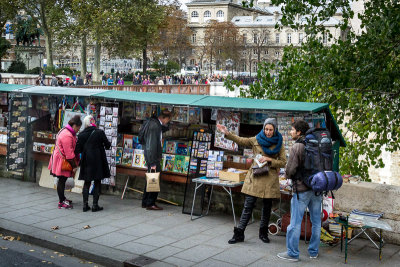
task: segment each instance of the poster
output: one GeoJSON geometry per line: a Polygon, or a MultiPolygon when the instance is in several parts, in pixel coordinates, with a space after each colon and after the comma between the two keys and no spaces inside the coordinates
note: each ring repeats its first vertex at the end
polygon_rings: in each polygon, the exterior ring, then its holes
{"type": "MultiPolygon", "coordinates": [[[[236,135],[239,135],[240,119],[240,114],[239,112],[235,112],[218,110],[216,124],[218,124],[226,126],[228,130],[236,135]]],[[[228,150],[234,151],[238,151],[238,145],[234,142],[230,140],[226,139],[223,133],[217,130],[215,132],[215,139],[214,146],[217,147],[228,150]]]]}

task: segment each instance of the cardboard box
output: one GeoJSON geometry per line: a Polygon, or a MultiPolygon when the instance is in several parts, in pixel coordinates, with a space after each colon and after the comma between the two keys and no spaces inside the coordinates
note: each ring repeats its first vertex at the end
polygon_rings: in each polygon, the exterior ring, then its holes
{"type": "Polygon", "coordinates": [[[248,170],[238,170],[243,172],[238,173],[230,172],[228,172],[227,169],[226,169],[219,172],[219,179],[224,180],[236,182],[240,182],[244,181],[245,177],[246,177],[247,173],[248,170]]]}

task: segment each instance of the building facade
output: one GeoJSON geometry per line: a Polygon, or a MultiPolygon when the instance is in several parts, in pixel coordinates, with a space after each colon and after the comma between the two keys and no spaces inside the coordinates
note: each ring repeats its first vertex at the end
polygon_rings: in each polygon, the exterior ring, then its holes
{"type": "MultiPolygon", "coordinates": [[[[199,66],[204,73],[209,73],[217,71],[235,70],[238,74],[247,75],[255,75],[258,68],[258,63],[265,62],[272,62],[280,59],[283,53],[283,47],[290,45],[299,45],[305,39],[305,33],[301,31],[296,31],[290,28],[286,27],[279,29],[275,29],[275,25],[280,22],[282,15],[280,7],[272,6],[269,0],[263,0],[255,1],[255,6],[252,8],[243,8],[241,0],[193,0],[186,4],[188,9],[187,22],[193,33],[191,40],[194,48],[188,59],[189,65],[194,65],[199,66]],[[210,65],[210,59],[207,55],[201,56],[201,51],[204,46],[205,35],[205,31],[211,20],[215,20],[219,22],[231,22],[236,26],[243,41],[243,45],[240,52],[240,58],[234,62],[228,59],[223,59],[210,65]]],[[[322,42],[328,45],[341,37],[341,31],[334,26],[340,24],[341,14],[337,13],[334,17],[323,23],[327,27],[334,38],[330,40],[325,36],[321,36],[322,42]]]]}

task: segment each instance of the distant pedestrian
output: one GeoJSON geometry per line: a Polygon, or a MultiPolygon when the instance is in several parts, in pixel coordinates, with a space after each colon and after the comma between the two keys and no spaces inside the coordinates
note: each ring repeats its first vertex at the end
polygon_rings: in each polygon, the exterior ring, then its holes
{"type": "Polygon", "coordinates": [[[75,115],[68,123],[67,126],[60,130],[58,134],[57,133],[55,148],[50,159],[48,169],[50,170],[50,174],[58,178],[57,189],[59,200],[58,207],[59,209],[63,208],[67,209],[72,208],[72,201],[66,199],[64,194],[65,188],[65,184],[68,178],[69,177],[73,177],[76,170],[78,159],[77,155],[75,153],[75,148],[77,139],[76,136],[80,129],[82,124],[82,122],[79,115],[75,115]],[[73,170],[71,171],[62,170],[62,167],[64,159],[71,165],[73,170]]]}
{"type": "Polygon", "coordinates": [[[100,194],[101,180],[110,177],[110,172],[105,150],[106,149],[110,149],[111,145],[104,132],[104,131],[97,128],[93,116],[85,116],[83,123],[84,130],[79,134],[77,144],[75,150],[77,154],[81,153],[80,171],[79,180],[85,180],[82,193],[83,195],[83,212],[90,210],[90,206],[88,205],[89,191],[92,181],[94,181],[92,213],[103,210],[98,204],[100,194]]]}
{"type": "Polygon", "coordinates": [[[52,86],[57,86],[58,84],[57,79],[54,73],[52,73],[51,87],[52,86]]]}
{"type": "Polygon", "coordinates": [[[113,85],[113,80],[111,75],[110,75],[107,81],[108,85],[113,85]]]}
{"type": "Polygon", "coordinates": [[[76,86],[83,86],[84,84],[84,82],[80,75],[81,74],[77,74],[76,81],[76,86]]]}

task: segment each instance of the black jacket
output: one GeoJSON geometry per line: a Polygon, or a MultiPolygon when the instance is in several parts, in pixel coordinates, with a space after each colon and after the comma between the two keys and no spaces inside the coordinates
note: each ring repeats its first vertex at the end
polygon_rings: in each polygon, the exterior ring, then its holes
{"type": "Polygon", "coordinates": [[[110,177],[110,172],[109,167],[106,156],[105,149],[109,149],[111,145],[103,131],[92,126],[86,128],[78,135],[78,139],[77,144],[75,149],[75,153],[81,153],[80,170],[79,180],[91,181],[94,180],[99,180],[110,177]],[[92,134],[91,136],[92,131],[96,131],[92,134]]]}
{"type": "Polygon", "coordinates": [[[76,82],[77,87],[79,85],[84,85],[84,82],[82,78],[81,77],[77,77],[76,82]]]}
{"type": "Polygon", "coordinates": [[[157,165],[161,163],[162,156],[161,135],[162,131],[163,133],[163,128],[158,118],[151,118],[149,122],[149,124],[146,130],[144,138],[145,140],[145,145],[143,146],[144,150],[144,155],[148,166],[157,165]]]}

